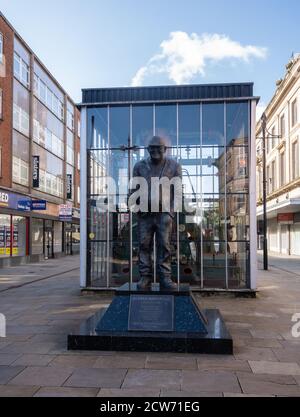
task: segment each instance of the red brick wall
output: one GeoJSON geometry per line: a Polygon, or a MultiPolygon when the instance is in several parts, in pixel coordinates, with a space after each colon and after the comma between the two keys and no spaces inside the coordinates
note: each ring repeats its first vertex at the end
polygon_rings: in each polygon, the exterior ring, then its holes
{"type": "Polygon", "coordinates": [[[2,33],[3,37],[4,66],[1,66],[0,71],[0,87],[3,92],[3,120],[0,120],[0,145],[2,148],[2,172],[0,178],[0,186],[8,187],[12,187],[12,120],[13,86],[13,66],[14,34],[12,29],[6,23],[0,15],[0,32],[2,33]]]}

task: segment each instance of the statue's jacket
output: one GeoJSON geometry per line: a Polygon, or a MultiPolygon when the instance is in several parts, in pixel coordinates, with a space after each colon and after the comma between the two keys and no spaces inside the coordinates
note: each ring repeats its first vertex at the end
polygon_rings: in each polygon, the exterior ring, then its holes
{"type": "MultiPolygon", "coordinates": [[[[178,162],[171,158],[167,157],[165,160],[160,173],[157,176],[157,172],[154,172],[154,167],[152,163],[150,158],[142,160],[136,163],[133,170],[133,178],[138,178],[143,177],[147,182],[148,188],[147,186],[148,209],[148,213],[138,212],[138,216],[146,216],[149,212],[153,213],[151,202],[151,198],[154,198],[151,195],[151,183],[154,176],[160,180],[166,178],[171,181],[176,178],[178,180],[174,183],[177,186],[170,186],[170,192],[164,193],[160,188],[159,199],[159,212],[166,212],[174,218],[174,205],[175,195],[173,194],[180,192],[180,197],[182,192],[182,170],[181,166],[178,162]],[[169,208],[168,210],[162,209],[166,207],[169,208]]],[[[130,193],[131,194],[137,190],[131,190],[130,193]]],[[[139,204],[139,201],[136,202],[139,204]]]]}

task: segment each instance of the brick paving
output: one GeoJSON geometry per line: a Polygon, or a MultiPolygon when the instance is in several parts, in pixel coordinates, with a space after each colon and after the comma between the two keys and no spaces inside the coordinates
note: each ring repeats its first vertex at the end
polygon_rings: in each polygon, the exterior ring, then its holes
{"type": "Polygon", "coordinates": [[[197,295],[198,300],[203,308],[219,308],[234,339],[234,356],[183,354],[92,352],[75,352],[66,350],[67,334],[99,309],[108,305],[111,299],[110,295],[81,295],[79,288],[79,257],[70,257],[38,264],[0,270],[0,312],[7,316],[7,338],[0,338],[0,396],[29,396],[106,397],[110,396],[131,397],[162,397],[171,396],[178,397],[193,396],[197,397],[282,396],[300,396],[300,338],[293,337],[291,332],[293,314],[300,313],[300,276],[294,260],[289,273],[286,259],[281,270],[279,261],[269,272],[259,271],[259,291],[256,299],[238,298],[222,295],[208,297],[197,295]]]}

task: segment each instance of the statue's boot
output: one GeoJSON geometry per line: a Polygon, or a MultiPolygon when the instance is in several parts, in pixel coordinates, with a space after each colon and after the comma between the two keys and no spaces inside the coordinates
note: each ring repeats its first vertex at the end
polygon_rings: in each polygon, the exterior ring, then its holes
{"type": "Polygon", "coordinates": [[[177,290],[178,287],[177,284],[172,281],[171,278],[167,278],[165,277],[160,279],[160,285],[161,289],[170,290],[177,290]]]}
{"type": "Polygon", "coordinates": [[[147,277],[142,277],[138,283],[137,284],[137,288],[140,290],[145,290],[150,288],[151,282],[151,278],[147,277]]]}

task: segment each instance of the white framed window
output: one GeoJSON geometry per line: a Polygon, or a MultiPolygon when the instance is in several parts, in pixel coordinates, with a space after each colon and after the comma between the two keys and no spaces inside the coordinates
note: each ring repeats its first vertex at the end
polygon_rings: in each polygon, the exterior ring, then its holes
{"type": "Polygon", "coordinates": [[[37,74],[34,74],[34,92],[37,97],[61,120],[64,120],[64,105],[59,99],[43,81],[39,78],[37,74]]]}
{"type": "Polygon", "coordinates": [[[77,153],[77,168],[79,172],[80,170],[80,153],[77,153]]]}
{"type": "Polygon", "coordinates": [[[80,188],[78,185],[77,190],[77,201],[79,204],[80,200],[80,188]]]}
{"type": "Polygon", "coordinates": [[[284,139],[285,137],[285,115],[283,114],[280,118],[280,133],[281,139],[284,139]]]}
{"type": "Polygon", "coordinates": [[[28,162],[24,161],[21,159],[15,156],[13,156],[13,181],[19,184],[27,186],[29,182],[29,166],[28,162]]]}
{"type": "Polygon", "coordinates": [[[280,160],[279,158],[280,164],[280,186],[284,186],[286,182],[285,162],[285,153],[284,151],[280,153],[280,160]]]}
{"type": "Polygon", "coordinates": [[[27,136],[29,136],[29,115],[21,108],[15,103],[13,105],[13,125],[14,129],[15,129],[27,136]]]}
{"type": "Polygon", "coordinates": [[[81,126],[80,119],[78,119],[77,126],[77,134],[80,139],[81,131],[81,126]]]}
{"type": "Polygon", "coordinates": [[[299,141],[298,139],[292,143],[292,179],[294,180],[298,178],[299,176],[299,141]]]}
{"type": "Polygon", "coordinates": [[[291,119],[292,127],[293,127],[297,124],[298,120],[298,106],[297,99],[296,99],[292,102],[291,107],[291,113],[292,121],[291,119]]]}
{"type": "Polygon", "coordinates": [[[29,67],[15,51],[14,53],[14,76],[24,85],[28,88],[30,83],[30,72],[29,67]]]}

